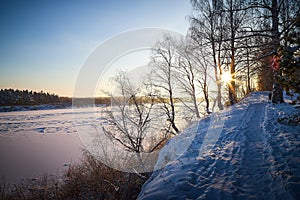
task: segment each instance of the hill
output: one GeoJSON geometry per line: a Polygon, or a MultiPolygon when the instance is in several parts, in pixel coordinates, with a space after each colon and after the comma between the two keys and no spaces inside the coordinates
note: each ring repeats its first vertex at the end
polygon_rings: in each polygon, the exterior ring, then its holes
{"type": "Polygon", "coordinates": [[[161,169],[154,172],[150,178],[144,185],[138,199],[297,199],[300,195],[300,129],[299,118],[300,108],[287,104],[272,104],[268,102],[268,92],[254,92],[237,104],[220,113],[212,115],[208,118],[200,121],[192,128],[170,140],[160,153],[156,168],[161,169]]]}

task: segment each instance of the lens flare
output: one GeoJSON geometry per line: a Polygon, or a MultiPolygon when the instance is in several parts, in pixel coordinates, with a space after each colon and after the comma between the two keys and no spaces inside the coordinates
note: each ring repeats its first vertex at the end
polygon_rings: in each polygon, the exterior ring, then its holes
{"type": "Polygon", "coordinates": [[[232,80],[232,76],[230,72],[223,72],[221,76],[221,80],[226,83],[228,83],[232,80]]]}

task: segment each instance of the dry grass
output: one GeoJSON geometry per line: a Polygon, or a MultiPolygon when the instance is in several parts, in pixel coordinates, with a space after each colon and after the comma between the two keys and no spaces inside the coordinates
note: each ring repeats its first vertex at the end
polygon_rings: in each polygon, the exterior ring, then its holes
{"type": "Polygon", "coordinates": [[[84,158],[81,164],[70,166],[62,178],[45,176],[40,180],[30,182],[17,185],[14,185],[13,189],[8,189],[7,185],[0,186],[0,200],[21,199],[29,200],[44,199],[85,199],[126,199],[136,199],[144,182],[147,180],[147,175],[124,173],[108,167],[96,160],[88,153],[84,152],[84,158]]]}

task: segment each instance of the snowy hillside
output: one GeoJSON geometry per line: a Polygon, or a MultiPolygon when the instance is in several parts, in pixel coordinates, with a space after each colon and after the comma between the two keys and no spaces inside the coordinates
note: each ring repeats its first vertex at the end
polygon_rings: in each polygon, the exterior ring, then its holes
{"type": "Polygon", "coordinates": [[[289,122],[286,117],[300,112],[300,108],[287,104],[273,105],[268,103],[268,92],[256,92],[251,94],[239,103],[223,112],[201,121],[185,132],[170,140],[160,153],[157,165],[157,169],[166,164],[164,168],[155,172],[145,184],[138,199],[296,199],[300,197],[300,126],[289,122]],[[190,146],[182,151],[181,145],[192,139],[190,146]]]}

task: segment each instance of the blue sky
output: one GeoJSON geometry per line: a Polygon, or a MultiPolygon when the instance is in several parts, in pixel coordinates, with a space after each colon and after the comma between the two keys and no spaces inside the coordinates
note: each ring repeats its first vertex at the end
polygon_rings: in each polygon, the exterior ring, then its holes
{"type": "Polygon", "coordinates": [[[157,27],[174,30],[182,34],[186,33],[189,24],[186,18],[191,13],[191,8],[189,0],[111,0],[88,1],[68,0],[63,1],[27,0],[22,1],[10,0],[6,1],[0,0],[0,88],[30,89],[29,90],[53,92],[63,96],[72,96],[74,84],[78,73],[82,64],[89,54],[95,47],[108,38],[125,31],[138,28],[149,27],[157,27]]]}

